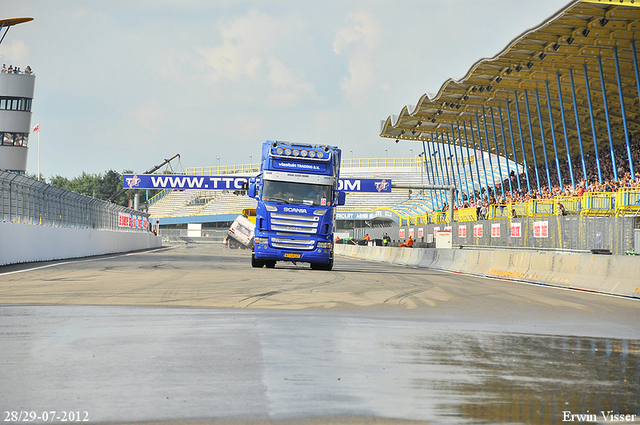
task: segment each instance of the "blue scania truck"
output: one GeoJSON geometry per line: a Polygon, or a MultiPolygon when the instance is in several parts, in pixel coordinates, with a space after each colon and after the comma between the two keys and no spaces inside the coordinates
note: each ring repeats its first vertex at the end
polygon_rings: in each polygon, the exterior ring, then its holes
{"type": "Polygon", "coordinates": [[[310,263],[312,269],[331,270],[333,266],[333,235],[335,219],[335,207],[345,203],[345,193],[338,190],[341,151],[337,146],[314,145],[276,141],[266,141],[262,147],[261,173],[249,182],[248,195],[257,199],[255,233],[251,263],[253,267],[261,267],[274,268],[277,261],[304,262],[310,263]]]}

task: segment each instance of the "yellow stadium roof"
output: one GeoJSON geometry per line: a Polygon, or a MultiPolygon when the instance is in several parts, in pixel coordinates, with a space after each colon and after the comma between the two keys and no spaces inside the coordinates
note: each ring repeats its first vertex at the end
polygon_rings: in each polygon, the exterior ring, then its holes
{"type": "Polygon", "coordinates": [[[634,54],[636,40],[640,39],[640,0],[575,0],[537,27],[525,32],[511,42],[504,50],[494,57],[477,61],[461,80],[448,79],[433,99],[424,94],[414,106],[405,106],[397,116],[391,116],[381,122],[381,137],[406,140],[427,141],[444,134],[462,137],[462,128],[478,130],[479,125],[485,140],[484,128],[489,127],[488,138],[493,141],[494,128],[500,144],[503,136],[510,146],[512,133],[518,145],[522,133],[526,152],[530,156],[532,134],[537,153],[544,137],[548,153],[552,137],[557,138],[559,154],[566,155],[565,131],[572,155],[577,154],[578,132],[579,127],[585,151],[593,150],[593,127],[599,147],[608,145],[610,131],[615,144],[626,141],[624,123],[630,135],[640,136],[640,114],[637,58],[634,54]],[[607,96],[603,96],[600,68],[607,96]],[[623,94],[624,108],[620,103],[620,86],[623,94]],[[527,104],[530,110],[531,126],[527,117],[527,104]],[[586,90],[588,78],[590,90],[586,90]]]}

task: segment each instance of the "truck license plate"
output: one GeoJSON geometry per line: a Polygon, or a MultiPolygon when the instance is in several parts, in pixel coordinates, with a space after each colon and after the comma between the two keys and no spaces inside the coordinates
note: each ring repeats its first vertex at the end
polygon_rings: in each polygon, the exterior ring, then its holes
{"type": "Polygon", "coordinates": [[[284,256],[286,258],[301,258],[301,254],[287,253],[285,253],[284,256]]]}

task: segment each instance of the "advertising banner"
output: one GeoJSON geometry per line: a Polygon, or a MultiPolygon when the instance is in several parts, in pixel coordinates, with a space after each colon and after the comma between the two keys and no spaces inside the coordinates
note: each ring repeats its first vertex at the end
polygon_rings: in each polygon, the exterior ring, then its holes
{"type": "Polygon", "coordinates": [[[483,224],[475,224],[473,228],[473,233],[474,237],[482,237],[483,235],[483,224]]]}
{"type": "Polygon", "coordinates": [[[501,227],[500,223],[492,223],[491,228],[491,237],[494,238],[499,238],[500,236],[501,227]]]}
{"type": "Polygon", "coordinates": [[[548,238],[548,221],[537,221],[539,222],[534,222],[534,238],[548,238]]]}
{"type": "Polygon", "coordinates": [[[513,223],[512,221],[511,226],[511,237],[522,237],[521,228],[521,223],[513,223]]]}
{"type": "MultiPolygon", "coordinates": [[[[134,174],[123,174],[123,187],[129,189],[196,189],[200,190],[204,189],[215,190],[242,190],[244,184],[249,182],[249,177],[233,176],[228,175],[214,176],[176,175],[156,175],[134,174]]],[[[391,179],[339,179],[338,190],[349,192],[365,192],[374,193],[376,192],[387,193],[391,192],[391,179]]]]}
{"type": "Polygon", "coordinates": [[[461,238],[466,238],[467,230],[466,225],[459,225],[458,232],[458,236],[461,238]]]}

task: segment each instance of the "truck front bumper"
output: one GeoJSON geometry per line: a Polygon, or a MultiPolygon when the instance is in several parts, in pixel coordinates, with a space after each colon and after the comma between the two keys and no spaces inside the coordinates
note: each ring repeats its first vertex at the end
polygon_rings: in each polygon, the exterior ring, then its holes
{"type": "Polygon", "coordinates": [[[295,250],[275,249],[265,245],[255,245],[253,250],[255,258],[261,260],[289,261],[294,262],[327,263],[333,258],[333,250],[331,249],[317,248],[313,250],[295,250]]]}

